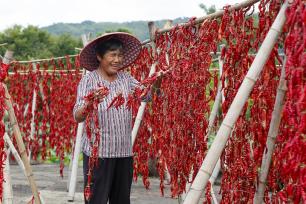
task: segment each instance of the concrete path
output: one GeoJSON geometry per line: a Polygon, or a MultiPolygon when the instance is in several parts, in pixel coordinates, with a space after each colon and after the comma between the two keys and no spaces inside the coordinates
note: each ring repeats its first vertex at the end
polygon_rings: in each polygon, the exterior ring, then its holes
{"type": "MultiPolygon", "coordinates": [[[[41,164],[32,166],[35,180],[41,194],[46,204],[79,204],[84,203],[83,198],[83,188],[82,167],[79,167],[78,172],[77,187],[74,202],[67,202],[67,184],[68,166],[64,170],[64,178],[62,179],[59,175],[59,165],[49,164],[41,164]]],[[[131,202],[133,204],[178,204],[178,199],[172,199],[170,196],[170,191],[169,186],[166,186],[165,192],[165,196],[161,198],[159,187],[159,180],[156,178],[150,178],[150,189],[148,190],[145,189],[142,183],[142,179],[140,177],[137,183],[133,183],[132,187],[131,202]]],[[[11,165],[11,176],[13,188],[14,204],[25,204],[31,197],[31,190],[29,186],[26,178],[23,174],[18,165],[11,165]]]]}

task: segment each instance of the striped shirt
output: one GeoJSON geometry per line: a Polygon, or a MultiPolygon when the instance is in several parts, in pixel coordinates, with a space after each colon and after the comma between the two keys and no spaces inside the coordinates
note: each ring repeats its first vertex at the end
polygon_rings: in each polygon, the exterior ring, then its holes
{"type": "MultiPolygon", "coordinates": [[[[109,89],[109,94],[105,98],[98,106],[98,113],[100,129],[100,138],[99,157],[104,158],[127,157],[132,156],[131,134],[132,130],[132,112],[126,106],[128,96],[136,87],[140,87],[140,83],[128,73],[121,71],[117,73],[117,79],[112,82],[105,80],[102,76],[98,74],[98,70],[91,71],[83,77],[79,83],[77,93],[77,99],[73,111],[74,118],[77,110],[85,104],[84,96],[88,95],[93,90],[97,89],[99,84],[101,84],[109,89]],[[125,104],[119,107],[118,110],[112,106],[107,111],[107,108],[111,102],[119,93],[122,93],[125,100],[125,104]]],[[[91,153],[91,148],[90,143],[87,137],[86,131],[83,131],[81,143],[82,143],[82,151],[89,157],[91,153]]]]}

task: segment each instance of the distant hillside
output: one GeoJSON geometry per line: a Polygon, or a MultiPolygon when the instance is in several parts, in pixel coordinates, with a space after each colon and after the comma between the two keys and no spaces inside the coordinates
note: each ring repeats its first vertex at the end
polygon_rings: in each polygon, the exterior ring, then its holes
{"type": "MultiPolygon", "coordinates": [[[[148,27],[148,21],[136,21],[120,23],[106,22],[101,22],[97,23],[92,21],[85,21],[81,23],[58,23],[45,27],[40,28],[45,30],[52,34],[58,35],[66,33],[70,34],[76,37],[80,37],[82,34],[91,33],[95,36],[98,34],[104,33],[106,31],[110,31],[116,30],[120,28],[125,28],[131,31],[135,35],[142,41],[149,38],[148,27]]],[[[178,18],[173,21],[173,25],[180,23],[188,21],[188,18],[178,18]]],[[[165,24],[166,20],[162,20],[158,21],[155,21],[157,27],[161,27],[165,24]]]]}

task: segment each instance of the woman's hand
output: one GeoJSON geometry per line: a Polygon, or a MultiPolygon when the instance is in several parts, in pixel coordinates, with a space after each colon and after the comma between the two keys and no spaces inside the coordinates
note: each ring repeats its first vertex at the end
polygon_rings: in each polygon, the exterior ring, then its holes
{"type": "Polygon", "coordinates": [[[104,87],[100,87],[94,91],[94,101],[97,101],[99,103],[103,101],[105,97],[109,94],[109,92],[108,88],[104,87]]]}
{"type": "Polygon", "coordinates": [[[105,97],[109,94],[109,92],[108,88],[107,88],[103,86],[102,86],[100,87],[99,87],[86,96],[84,98],[86,102],[87,107],[89,107],[93,105],[97,105],[101,102],[102,102],[105,97]]]}
{"type": "Polygon", "coordinates": [[[163,72],[159,72],[156,80],[152,86],[152,92],[153,92],[152,94],[156,93],[159,94],[162,81],[163,76],[163,72]]]}
{"type": "Polygon", "coordinates": [[[98,104],[101,103],[108,94],[109,92],[108,88],[104,87],[105,86],[100,86],[95,90],[91,92],[91,93],[84,97],[85,101],[85,104],[80,108],[77,111],[75,115],[75,118],[77,122],[83,122],[86,118],[89,112],[93,110],[95,108],[97,108],[98,104]]]}

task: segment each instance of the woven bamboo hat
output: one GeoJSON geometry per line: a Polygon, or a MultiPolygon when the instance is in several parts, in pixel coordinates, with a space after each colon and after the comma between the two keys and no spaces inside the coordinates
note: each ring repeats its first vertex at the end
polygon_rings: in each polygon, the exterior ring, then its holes
{"type": "Polygon", "coordinates": [[[99,65],[99,61],[97,60],[96,51],[96,46],[100,43],[104,41],[106,41],[113,38],[121,41],[123,45],[123,58],[122,67],[120,68],[124,68],[128,66],[136,60],[141,50],[141,43],[137,38],[130,34],[122,32],[115,32],[111,33],[107,33],[93,40],[86,45],[82,50],[80,54],[80,66],[90,71],[97,69],[99,65]]]}

